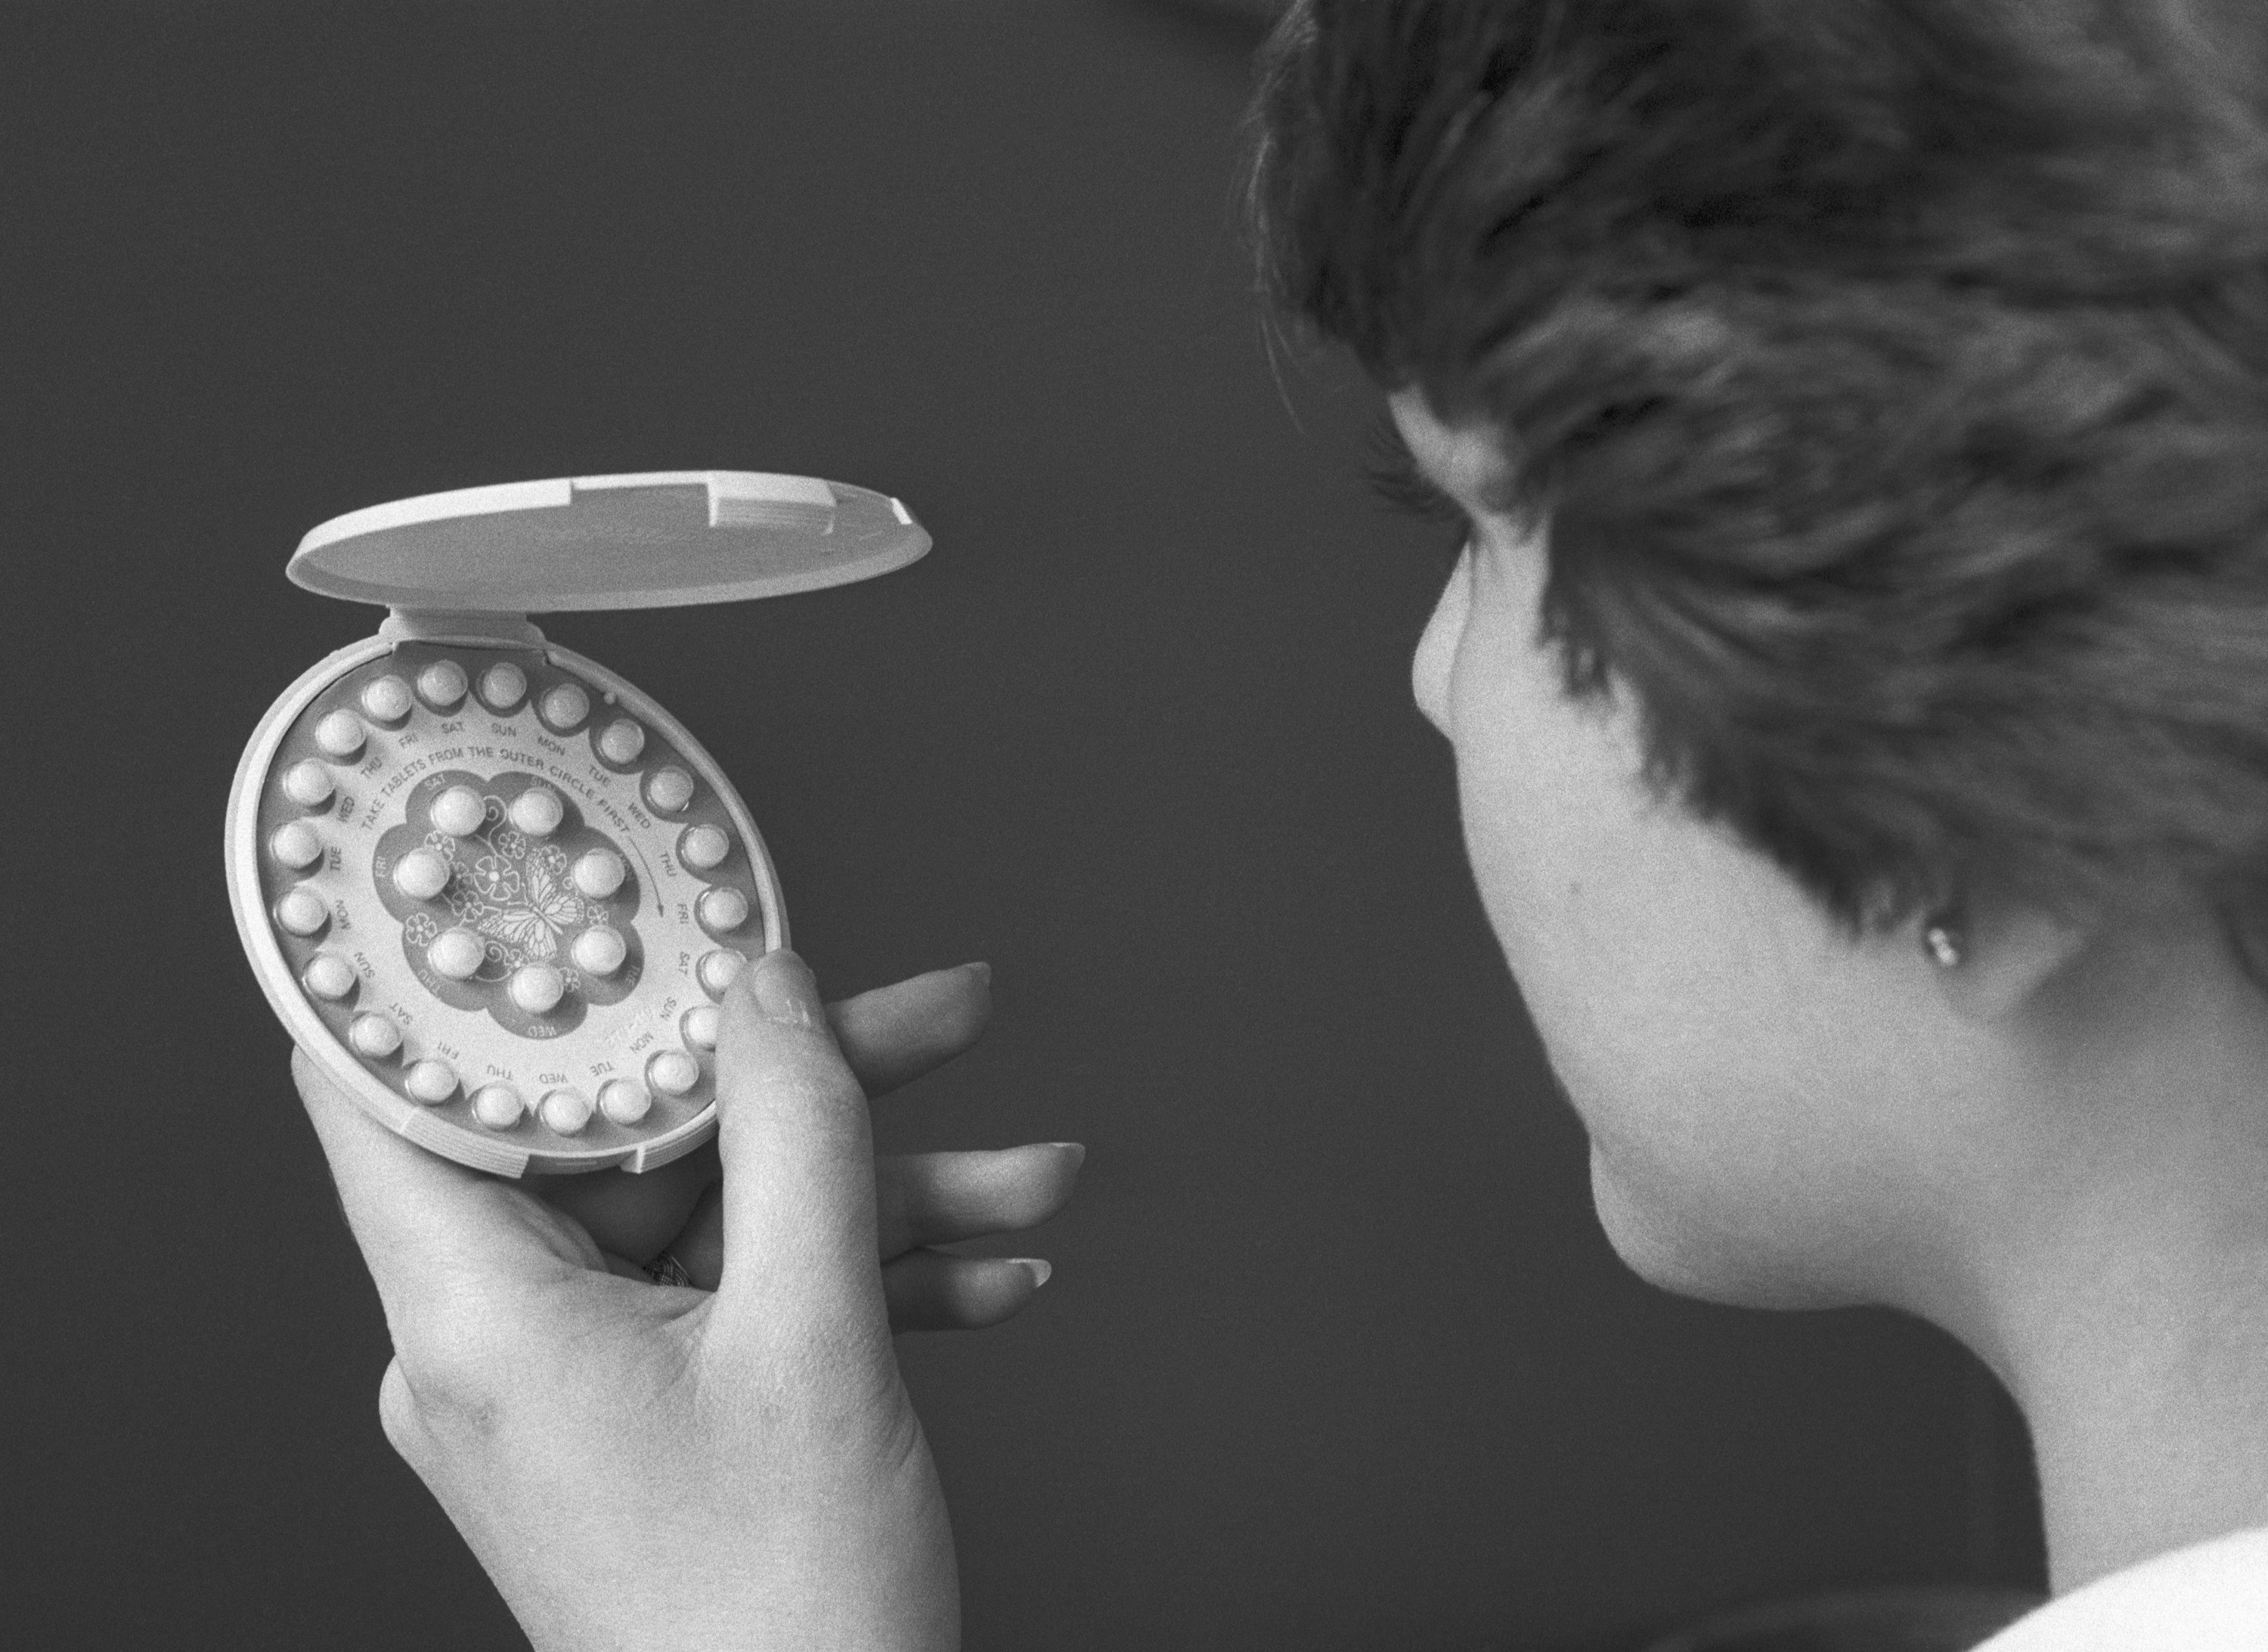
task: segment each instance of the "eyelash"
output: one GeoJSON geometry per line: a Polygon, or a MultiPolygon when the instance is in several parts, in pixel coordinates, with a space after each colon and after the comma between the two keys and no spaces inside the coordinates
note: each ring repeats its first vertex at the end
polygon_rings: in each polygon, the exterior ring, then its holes
{"type": "Polygon", "coordinates": [[[1421,473],[1399,432],[1383,414],[1371,424],[1366,443],[1366,479],[1373,494],[1394,509],[1469,533],[1471,529],[1464,512],[1447,494],[1421,473]]]}

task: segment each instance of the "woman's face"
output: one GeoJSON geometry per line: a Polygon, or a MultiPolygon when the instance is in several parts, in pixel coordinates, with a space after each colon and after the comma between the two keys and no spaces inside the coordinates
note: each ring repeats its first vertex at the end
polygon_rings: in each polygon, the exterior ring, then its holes
{"type": "Polygon", "coordinates": [[[1484,506],[1497,460],[1487,435],[1440,424],[1413,391],[1394,397],[1393,415],[1422,471],[1466,511],[1474,533],[1418,648],[1413,673],[1418,704],[1454,746],[1467,845],[1485,909],[1565,1090],[1590,1136],[1594,1204],[1615,1247],[1642,1276],[1690,1294],[1761,1305],[1814,1305],[1856,1300],[1911,1302],[1918,1271],[1946,1271],[1961,1209],[1973,1086],[1992,1064],[1974,1029],[1949,1011],[1911,933],[1854,941],[1770,862],[1643,786],[1634,718],[1624,700],[1571,701],[1537,628],[1545,559],[1542,539],[1484,506]]]}

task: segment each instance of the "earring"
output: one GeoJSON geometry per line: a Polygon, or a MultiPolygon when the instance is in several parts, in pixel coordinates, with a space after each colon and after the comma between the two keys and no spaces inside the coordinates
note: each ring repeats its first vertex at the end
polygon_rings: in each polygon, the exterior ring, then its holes
{"type": "Polygon", "coordinates": [[[1950,970],[1960,965],[1963,958],[1962,938],[1955,919],[1948,915],[1931,922],[1922,931],[1923,948],[1939,969],[1950,970]]]}

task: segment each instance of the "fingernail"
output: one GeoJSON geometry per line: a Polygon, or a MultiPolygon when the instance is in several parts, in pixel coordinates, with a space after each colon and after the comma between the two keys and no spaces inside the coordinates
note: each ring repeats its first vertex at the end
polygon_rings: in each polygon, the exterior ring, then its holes
{"type": "Polygon", "coordinates": [[[1070,1141],[1057,1141],[1045,1144],[1066,1151],[1072,1156],[1075,1165],[1082,1165],[1086,1154],[1086,1148],[1083,1143],[1070,1141]]]}
{"type": "Polygon", "coordinates": [[[745,971],[751,982],[751,993],[760,1011],[769,1019],[779,1023],[806,1027],[813,1025],[819,1009],[815,980],[799,957],[790,950],[779,949],[764,955],[745,971]]]}
{"type": "Polygon", "coordinates": [[[1052,1275],[1051,1264],[1045,1259],[1034,1257],[1009,1258],[1031,1273],[1035,1289],[1045,1285],[1052,1275]]]}
{"type": "Polygon", "coordinates": [[[961,967],[976,976],[979,981],[989,987],[992,978],[992,966],[988,962],[980,961],[965,963],[961,967]]]}

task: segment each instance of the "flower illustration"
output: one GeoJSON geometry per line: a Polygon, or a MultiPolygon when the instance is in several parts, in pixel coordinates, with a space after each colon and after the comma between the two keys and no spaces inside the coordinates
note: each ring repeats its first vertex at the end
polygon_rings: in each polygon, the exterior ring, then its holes
{"type": "Polygon", "coordinates": [[[634,990],[640,975],[634,888],[601,900],[586,897],[574,885],[572,868],[578,856],[601,847],[622,852],[600,830],[571,817],[548,837],[534,837],[509,825],[507,805],[530,782],[517,775],[486,777],[450,770],[423,781],[403,821],[380,841],[379,860],[386,864],[420,846],[449,859],[453,874],[438,896],[429,903],[404,896],[389,878],[378,878],[379,894],[400,921],[401,942],[428,989],[459,1008],[484,1007],[489,1014],[517,1031],[528,1018],[494,988],[527,964],[548,964],[566,975],[567,993],[560,1007],[541,1017],[554,1032],[576,1023],[588,1006],[617,1003],[634,990]],[[632,949],[622,967],[598,977],[571,966],[572,944],[587,928],[601,925],[622,932],[632,949]],[[470,977],[440,977],[427,968],[427,954],[442,931],[453,926],[471,932],[482,941],[484,957],[470,977]],[[450,785],[467,786],[483,797],[484,820],[475,830],[459,837],[436,829],[423,807],[450,785]]]}
{"type": "Polygon", "coordinates": [[[508,902],[516,900],[521,893],[521,877],[516,859],[501,853],[480,856],[464,871],[470,889],[490,901],[508,902]]]}

